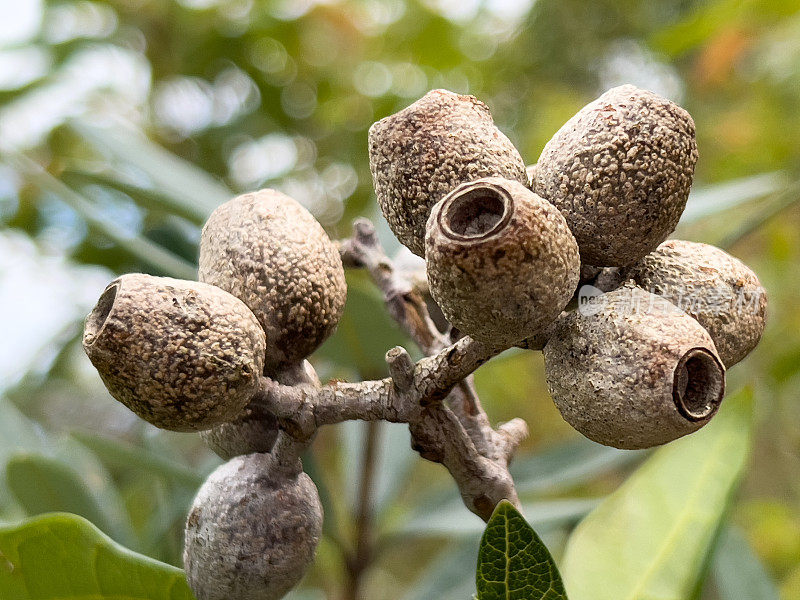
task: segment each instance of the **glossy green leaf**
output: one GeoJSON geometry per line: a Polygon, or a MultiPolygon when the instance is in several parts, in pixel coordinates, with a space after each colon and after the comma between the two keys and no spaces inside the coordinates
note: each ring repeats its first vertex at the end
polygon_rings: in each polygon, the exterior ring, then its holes
{"type": "Polygon", "coordinates": [[[745,391],[728,398],[714,420],[702,430],[659,449],[618,489],[580,523],[569,539],[561,570],[572,600],[686,600],[696,588],[712,544],[747,459],[751,438],[752,410],[752,393],[745,391]]]}
{"type": "Polygon", "coordinates": [[[0,598],[7,600],[193,600],[182,570],[132,552],[116,543],[83,518],[67,514],[51,514],[34,518],[17,525],[0,527],[0,598]]]}
{"type": "Polygon", "coordinates": [[[487,525],[480,545],[476,578],[478,600],[567,600],[564,586],[554,561],[548,550],[534,530],[509,501],[503,501],[496,508],[487,525]]]}
{"type": "Polygon", "coordinates": [[[776,585],[767,572],[742,532],[734,527],[727,527],[720,536],[714,556],[712,569],[717,590],[720,600],[779,600],[779,592],[776,585]]]}

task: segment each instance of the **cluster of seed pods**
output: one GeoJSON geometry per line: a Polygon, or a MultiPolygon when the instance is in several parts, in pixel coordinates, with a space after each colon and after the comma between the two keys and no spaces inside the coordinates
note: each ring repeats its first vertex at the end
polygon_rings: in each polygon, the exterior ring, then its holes
{"type": "MultiPolygon", "coordinates": [[[[643,448],[667,442],[702,427],[714,415],[724,395],[725,371],[756,347],[764,327],[766,296],[756,276],[741,262],[713,246],[667,239],[686,205],[697,155],[693,121],[687,112],[666,99],[629,85],[609,90],[570,119],[547,144],[537,164],[528,168],[513,144],[496,127],[486,105],[472,97],[435,89],[407,108],[374,124],[369,133],[370,162],[378,203],[400,242],[425,259],[430,293],[455,331],[498,349],[515,346],[543,349],[548,387],[563,417],[591,440],[622,448],[643,448]],[[595,293],[588,297],[578,292],[589,276],[595,293]]],[[[236,197],[213,212],[202,232],[198,283],[131,273],[110,283],[86,321],[83,346],[112,396],[151,424],[176,431],[198,431],[209,446],[226,461],[201,487],[187,519],[184,561],[189,582],[198,600],[268,600],[280,598],[301,579],[312,559],[321,534],[322,510],[316,488],[297,461],[287,463],[271,453],[280,429],[258,390],[263,376],[288,386],[321,386],[307,358],[335,329],[345,305],[346,283],[338,249],[307,209],[278,191],[264,190],[236,197]]]]}
{"type": "Polygon", "coordinates": [[[766,294],[754,273],[737,259],[711,245],[666,239],[674,230],[686,205],[698,156],[693,119],[683,108],[651,92],[626,85],[607,91],[564,124],[546,145],[537,163],[525,169],[523,159],[494,124],[488,109],[474,98],[436,89],[405,109],[376,123],[370,130],[370,161],[380,207],[399,239],[425,259],[430,292],[449,322],[462,333],[496,346],[543,349],[549,390],[564,419],[596,442],[621,448],[642,448],[662,444],[700,428],[716,413],[724,394],[725,370],[746,356],[758,343],[765,324],[766,294]],[[592,273],[592,294],[581,293],[579,286],[592,273]]]}

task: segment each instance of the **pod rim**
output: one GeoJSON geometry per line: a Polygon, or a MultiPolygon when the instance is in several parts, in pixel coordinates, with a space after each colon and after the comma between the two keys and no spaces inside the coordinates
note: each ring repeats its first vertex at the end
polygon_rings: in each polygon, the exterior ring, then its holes
{"type": "Polygon", "coordinates": [[[493,182],[483,181],[476,181],[462,185],[442,200],[442,204],[437,216],[439,229],[446,238],[459,242],[480,242],[495,237],[506,228],[513,215],[515,206],[513,195],[503,186],[493,182]],[[474,233],[467,233],[471,219],[488,214],[488,226],[481,227],[474,233]],[[481,209],[490,209],[481,213],[481,209]]]}
{"type": "Polygon", "coordinates": [[[674,369],[672,396],[677,409],[682,416],[688,420],[694,422],[707,420],[717,412],[725,393],[725,367],[715,353],[704,347],[694,347],[685,352],[674,369]]]}

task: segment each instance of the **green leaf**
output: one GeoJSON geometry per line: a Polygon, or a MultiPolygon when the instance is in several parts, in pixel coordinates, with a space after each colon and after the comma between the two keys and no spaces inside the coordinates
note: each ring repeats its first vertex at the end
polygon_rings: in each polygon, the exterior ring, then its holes
{"type": "Polygon", "coordinates": [[[135,553],[117,544],[83,518],[67,514],[51,514],[31,519],[17,525],[0,527],[0,599],[13,600],[193,600],[182,570],[135,553]]]}
{"type": "Polygon", "coordinates": [[[52,512],[68,512],[82,516],[94,523],[103,531],[127,543],[132,543],[132,534],[122,509],[121,502],[115,493],[109,494],[105,472],[87,471],[79,472],[61,460],[33,453],[20,453],[10,458],[6,466],[6,479],[9,489],[28,515],[32,516],[52,512]]]}
{"type": "Polygon", "coordinates": [[[169,197],[170,203],[163,208],[173,208],[182,214],[190,215],[196,222],[203,222],[218,205],[230,199],[234,195],[226,186],[207,172],[156,144],[141,133],[121,127],[105,128],[94,126],[82,121],[72,121],[69,126],[98,148],[109,153],[122,164],[128,168],[133,167],[138,169],[147,176],[153,189],[163,197],[169,197]]]}
{"type": "Polygon", "coordinates": [[[734,527],[728,527],[723,531],[714,555],[713,568],[714,578],[720,600],[779,600],[779,593],[777,587],[768,574],[741,531],[734,527]]]}
{"type": "Polygon", "coordinates": [[[417,581],[412,585],[401,600],[462,600],[473,597],[475,592],[475,583],[472,577],[472,566],[477,560],[477,535],[475,539],[465,539],[447,545],[434,560],[429,563],[417,581]]]}
{"type": "Polygon", "coordinates": [[[119,229],[117,225],[97,216],[98,212],[93,203],[66,185],[44,169],[36,162],[21,154],[8,156],[9,163],[41,189],[53,194],[67,204],[83,218],[89,227],[105,235],[121,248],[142,261],[156,268],[165,274],[177,278],[196,279],[196,268],[185,260],[143,236],[131,236],[119,229]]]}
{"type": "Polygon", "coordinates": [[[542,452],[516,458],[510,468],[518,493],[550,493],[581,484],[642,458],[645,453],[634,451],[625,451],[601,445],[581,437],[573,441],[561,444],[542,452]]]}
{"type": "Polygon", "coordinates": [[[727,399],[717,416],[706,428],[658,450],[617,490],[579,524],[567,543],[562,570],[572,600],[685,600],[695,590],[717,531],[747,459],[751,438],[752,412],[752,392],[743,391],[727,399]]]}
{"type": "Polygon", "coordinates": [[[488,523],[480,544],[476,580],[479,600],[567,600],[564,586],[555,563],[546,547],[533,529],[509,501],[503,501],[496,508],[488,523]]]}
{"type": "Polygon", "coordinates": [[[131,444],[104,436],[83,432],[73,432],[71,436],[91,450],[108,466],[112,468],[134,469],[145,472],[150,476],[160,476],[170,483],[176,483],[189,488],[195,490],[203,483],[206,473],[196,471],[165,456],[131,444]]]}
{"type": "MultiPolygon", "coordinates": [[[[417,537],[449,537],[470,535],[483,530],[484,524],[479,517],[467,512],[462,500],[458,499],[437,509],[424,512],[420,514],[401,526],[400,533],[417,537]]],[[[566,498],[523,503],[523,509],[532,524],[540,531],[550,529],[575,522],[584,516],[598,505],[598,499],[574,498],[566,498]]]]}
{"type": "Polygon", "coordinates": [[[732,180],[698,189],[693,191],[690,196],[680,222],[682,226],[694,223],[740,206],[752,203],[772,194],[778,193],[787,186],[787,179],[784,173],[778,172],[770,172],[732,180]]]}

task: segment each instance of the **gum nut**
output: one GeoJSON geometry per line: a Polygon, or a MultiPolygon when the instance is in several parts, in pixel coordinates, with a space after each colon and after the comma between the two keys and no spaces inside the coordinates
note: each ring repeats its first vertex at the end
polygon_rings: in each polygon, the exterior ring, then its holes
{"type": "Polygon", "coordinates": [[[264,332],[252,312],[239,300],[227,292],[208,284],[140,274],[127,274],[111,282],[84,323],[83,347],[112,396],[145,420],[158,427],[178,431],[204,430],[237,417],[255,392],[262,372],[265,343],[264,332]]]}
{"type": "Polygon", "coordinates": [[[665,443],[695,431],[707,423],[717,411],[724,395],[725,367],[719,358],[712,339],[699,323],[670,303],[635,286],[626,285],[614,291],[593,298],[557,322],[557,330],[544,347],[546,378],[549,390],[564,419],[585,436],[599,443],[625,449],[647,448],[665,443]]]}
{"type": "Polygon", "coordinates": [[[266,189],[236,197],[215,210],[203,228],[200,247],[199,280],[218,286],[239,298],[253,311],[264,329],[267,341],[266,363],[268,370],[303,360],[334,332],[342,313],[346,298],[346,285],[343,267],[338,250],[321,226],[308,211],[293,199],[277,191],[266,189]]]}
{"type": "MultiPolygon", "coordinates": [[[[266,453],[271,451],[279,431],[279,425],[277,420],[264,404],[263,397],[257,394],[233,421],[221,424],[199,434],[208,447],[224,460],[229,460],[233,457],[253,453],[266,453]]],[[[291,365],[277,372],[273,378],[283,385],[309,384],[320,387],[320,381],[314,369],[307,360],[302,363],[291,365]]]]}
{"type": "Polygon", "coordinates": [[[381,210],[398,239],[415,254],[424,257],[426,224],[432,207],[460,184],[489,176],[499,176],[527,184],[525,164],[515,147],[495,125],[487,106],[472,96],[458,94],[439,89],[431,91],[410,106],[373,124],[369,131],[369,159],[375,190],[381,210]]]}
{"type": "Polygon", "coordinates": [[[199,490],[188,515],[185,531],[184,567],[189,584],[198,600],[276,600],[282,597],[301,580],[313,560],[322,530],[322,509],[317,489],[312,480],[304,473],[278,468],[270,454],[251,454],[232,459],[215,470],[199,490]]]}
{"type": "Polygon", "coordinates": [[[742,262],[720,249],[708,244],[677,240],[668,240],[636,264],[627,274],[641,287],[668,300],[692,316],[709,332],[726,367],[730,367],[743,359],[757,346],[763,333],[766,320],[767,294],[755,273],[742,262]]]}
{"type": "Polygon", "coordinates": [[[546,145],[538,162],[533,185],[534,191],[554,204],[562,211],[578,243],[583,261],[594,266],[629,266],[657,247],[675,228],[684,209],[692,182],[697,153],[694,122],[688,112],[669,100],[631,85],[624,85],[610,90],[582,109],[563,126],[546,145]]]}
{"type": "Polygon", "coordinates": [[[434,207],[429,220],[426,242],[429,285],[432,295],[449,321],[463,333],[489,344],[510,346],[537,333],[555,319],[571,298],[578,281],[580,266],[578,249],[563,217],[555,207],[533,193],[519,182],[497,178],[486,178],[460,186],[434,207]]]}

